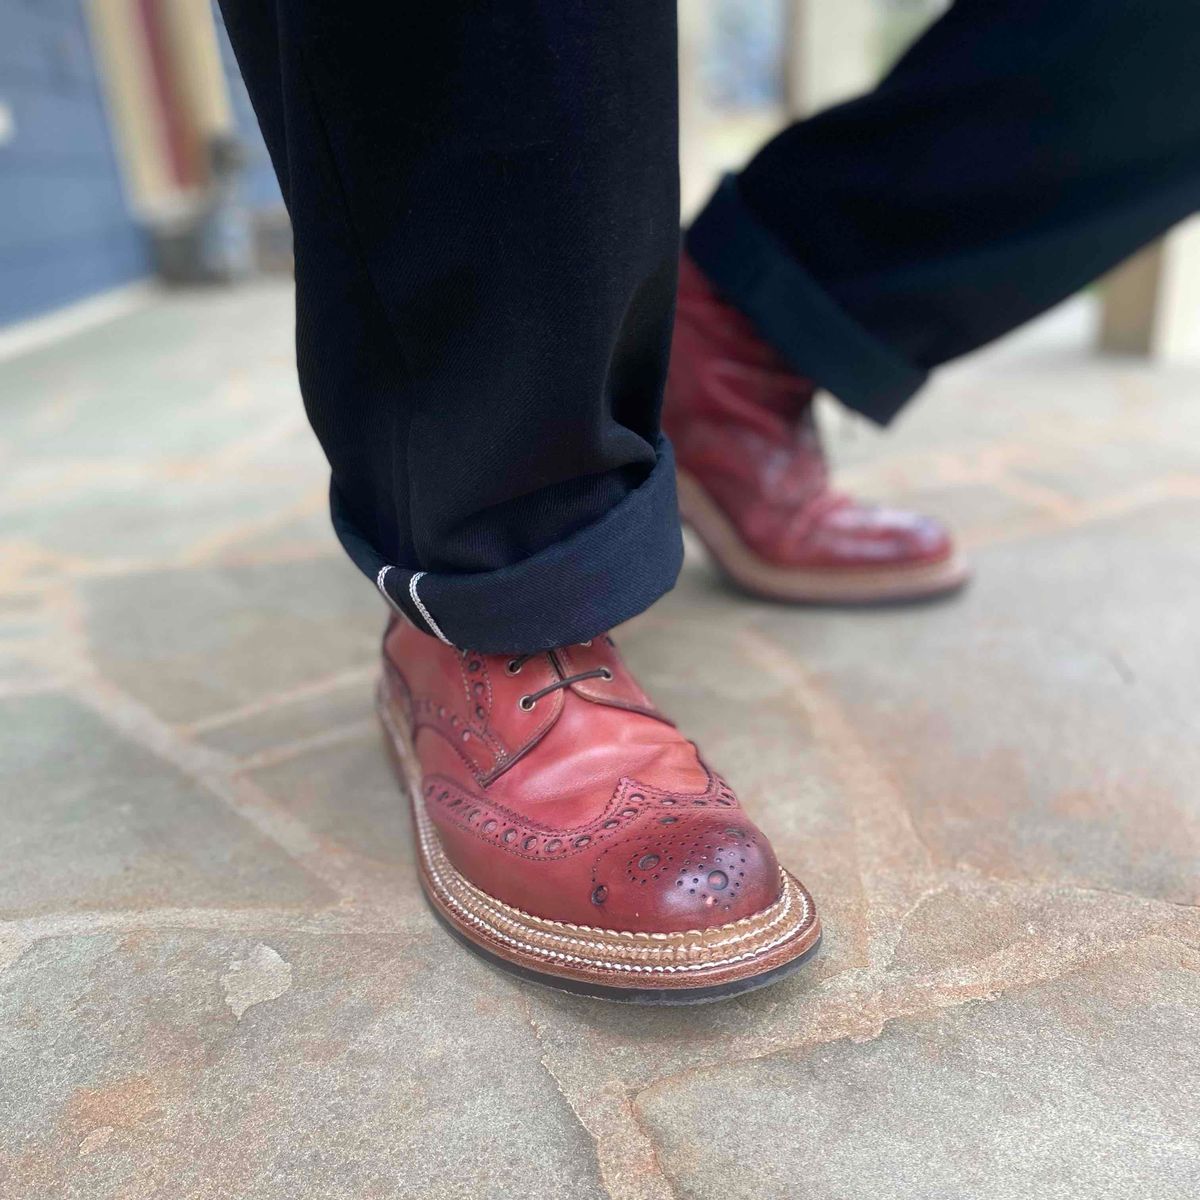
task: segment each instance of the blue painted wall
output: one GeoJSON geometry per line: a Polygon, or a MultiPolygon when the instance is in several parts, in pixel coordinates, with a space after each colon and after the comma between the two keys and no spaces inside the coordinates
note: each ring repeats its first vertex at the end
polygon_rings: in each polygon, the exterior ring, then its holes
{"type": "Polygon", "coordinates": [[[12,138],[0,144],[0,325],[31,316],[145,276],[151,271],[148,244],[129,211],[122,189],[81,0],[0,0],[0,102],[11,111],[14,127],[12,138]]]}

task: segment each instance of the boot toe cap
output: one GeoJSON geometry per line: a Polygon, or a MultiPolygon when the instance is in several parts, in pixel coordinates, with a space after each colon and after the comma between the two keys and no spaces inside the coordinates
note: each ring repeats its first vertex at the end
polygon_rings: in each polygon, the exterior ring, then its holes
{"type": "Polygon", "coordinates": [[[595,915],[593,924],[610,928],[662,932],[704,929],[737,921],[769,907],[781,895],[780,867],[767,838],[738,810],[722,814],[671,815],[654,818],[599,855],[593,867],[591,902],[595,915]]]}
{"type": "Polygon", "coordinates": [[[953,539],[947,527],[936,518],[905,510],[875,505],[848,504],[826,516],[815,533],[813,549],[832,566],[901,566],[936,562],[951,556],[954,551],[953,539]]]}

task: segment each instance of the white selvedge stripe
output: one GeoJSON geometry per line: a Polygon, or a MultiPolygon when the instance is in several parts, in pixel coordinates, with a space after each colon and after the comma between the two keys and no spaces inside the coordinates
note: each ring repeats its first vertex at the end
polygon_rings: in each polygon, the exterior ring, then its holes
{"type": "MultiPolygon", "coordinates": [[[[797,918],[773,938],[738,954],[683,964],[648,965],[600,959],[586,953],[590,949],[611,951],[624,948],[550,932],[546,925],[577,931],[602,932],[594,928],[537,919],[539,937],[586,952],[581,955],[534,944],[502,932],[496,922],[519,932],[523,925],[498,909],[529,917],[474,887],[447,862],[425,808],[421,791],[409,776],[410,801],[414,809],[422,855],[440,899],[462,919],[491,938],[542,959],[628,973],[677,974],[730,966],[758,957],[800,934],[811,921],[809,900],[781,868],[782,894],[776,904],[779,909],[764,924],[758,924],[771,910],[732,923],[727,929],[750,925],[759,927],[712,943],[664,945],[660,942],[653,950],[674,955],[708,951],[764,933],[790,916],[794,899],[799,901],[800,911],[797,918]],[[458,900],[438,865],[457,876],[462,884],[491,910],[485,917],[473,912],[458,900]]],[[[407,748],[384,702],[379,708],[389,732],[407,766],[407,748]]],[[[672,935],[634,933],[633,939],[675,940],[672,935]]],[[[681,935],[685,939],[700,930],[681,935]]]]}
{"type": "Polygon", "coordinates": [[[428,572],[418,571],[410,577],[409,590],[410,597],[431,631],[445,644],[452,645],[450,641],[444,634],[418,595],[417,584],[428,572]]]}
{"type": "MultiPolygon", "coordinates": [[[[416,588],[417,583],[427,572],[421,571],[414,574],[410,579],[409,590],[410,597],[431,632],[447,645],[452,645],[432,617],[429,611],[418,595],[416,588]]],[[[386,576],[395,567],[391,564],[386,564],[378,571],[375,582],[378,590],[393,609],[416,627],[403,609],[390,594],[385,585],[386,576]]]]}
{"type": "Polygon", "coordinates": [[[393,598],[387,590],[384,582],[389,571],[393,570],[393,566],[389,564],[382,567],[377,574],[375,582],[378,590],[391,608],[406,620],[410,620],[402,608],[393,598]]]}

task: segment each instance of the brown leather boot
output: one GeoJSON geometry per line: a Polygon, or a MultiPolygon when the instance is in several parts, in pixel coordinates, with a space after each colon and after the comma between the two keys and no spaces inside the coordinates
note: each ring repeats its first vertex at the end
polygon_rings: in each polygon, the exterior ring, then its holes
{"type": "Polygon", "coordinates": [[[557,988],[620,1000],[669,1004],[714,1000],[761,986],[793,970],[815,950],[821,932],[810,895],[778,862],[765,836],[748,819],[734,794],[639,688],[608,637],[546,653],[505,657],[457,650],[395,619],[385,635],[379,709],[395,766],[411,797],[423,889],[436,914],[467,947],[508,971],[557,988]]]}
{"type": "Polygon", "coordinates": [[[676,450],[680,513],[724,571],[746,591],[771,598],[799,602],[856,603],[924,598],[957,589],[968,579],[969,569],[955,551],[949,532],[933,518],[862,503],[832,489],[813,411],[814,384],[796,374],[736,310],[724,303],[686,253],[681,259],[678,307],[664,409],[664,426],[676,450]]]}

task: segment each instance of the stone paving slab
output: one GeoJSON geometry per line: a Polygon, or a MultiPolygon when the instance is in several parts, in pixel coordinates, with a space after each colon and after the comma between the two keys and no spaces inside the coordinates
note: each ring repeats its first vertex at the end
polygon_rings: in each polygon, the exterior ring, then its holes
{"type": "Polygon", "coordinates": [[[392,1198],[545,1196],[573,1200],[603,1195],[589,1138],[538,1060],[536,1037],[511,984],[476,964],[460,962],[456,948],[427,924],[414,937],[335,935],[324,939],[271,932],[261,937],[170,931],[45,940],[14,962],[0,985],[0,1072],[0,1193],[27,1200],[175,1197],[281,1200],[302,1197],[392,1198]]]}
{"type": "Polygon", "coordinates": [[[362,858],[361,870],[378,870],[380,887],[399,888],[408,896],[414,895],[410,877],[416,862],[408,813],[400,798],[390,763],[381,751],[382,739],[371,710],[361,723],[346,728],[338,740],[322,744],[249,772],[249,777],[281,804],[327,845],[362,858]]]}
{"type": "Polygon", "coordinates": [[[0,366],[0,1003],[0,1199],[177,1200],[608,1195],[619,1200],[930,1197],[982,1200],[1193,1196],[1200,1188],[1195,1099],[1200,898],[1195,605],[1200,478],[1200,372],[1094,359],[1077,348],[1090,311],[1072,305],[1023,336],[947,371],[886,437],[838,417],[832,442],[845,479],[882,497],[919,499],[957,522],[981,572],[957,601],[924,608],[793,611],[735,596],[692,544],[677,590],[618,634],[647,689],[702,747],[817,896],[828,933],[812,967],[766,992],[687,1011],[629,1010],[514,983],[466,956],[431,920],[414,880],[406,814],[372,727],[371,688],[383,611],[372,589],[342,560],[322,511],[324,471],[295,393],[289,288],[272,285],[170,297],[107,328],[0,366]]]}
{"type": "Polygon", "coordinates": [[[1134,1194],[1158,1200],[1188,1200],[1196,1194],[1200,1148],[1200,1045],[1193,1034],[1200,1011],[1197,953],[1157,942],[1048,984],[938,1013],[891,1022],[870,1041],[842,1040],[821,1047],[695,1072],[641,1092],[635,1108],[659,1148],[665,1175],[677,1194],[698,1200],[721,1200],[732,1193],[772,1200],[798,1196],[886,1196],[901,1200],[940,1200],[948,1196],[1034,1196],[1068,1200],[1124,1200],[1134,1194]]]}
{"type": "Polygon", "coordinates": [[[242,706],[269,692],[281,692],[376,660],[381,629],[379,598],[351,566],[323,558],[300,561],[122,575],[90,581],[82,588],[87,637],[100,672],[169,721],[189,722],[242,706]]]}
{"type": "Polygon", "coordinates": [[[318,680],[315,684],[260,696],[242,707],[222,711],[184,726],[189,734],[204,744],[244,762],[268,759],[285,751],[290,746],[358,730],[366,723],[374,723],[373,690],[378,668],[373,661],[318,680]]]}
{"type": "Polygon", "coordinates": [[[31,489],[25,503],[0,515],[0,539],[32,539],[48,556],[70,569],[110,570],[134,564],[201,556],[210,545],[220,545],[227,530],[260,522],[264,513],[291,511],[300,506],[320,512],[325,527],[325,489],[317,487],[297,499],[295,477],[251,476],[233,483],[191,478],[166,479],[151,474],[144,478],[107,480],[102,501],[82,504],[80,495],[31,489]]]}
{"type": "Polygon", "coordinates": [[[781,610],[763,610],[756,624],[791,651],[799,667],[838,701],[903,793],[920,837],[939,862],[992,874],[1123,890],[1186,904],[1200,904],[1200,823],[1195,782],[1200,775],[1200,741],[1196,735],[1197,676],[1180,668],[1196,645],[1196,611],[1180,598],[1200,594],[1199,501],[1178,501],[978,552],[979,579],[959,603],[873,614],[815,614],[807,621],[781,610]]]}
{"type": "Polygon", "coordinates": [[[3,868],[0,872],[0,920],[80,910],[210,906],[236,908],[260,903],[277,907],[321,905],[334,899],[322,883],[297,865],[284,851],[234,814],[197,781],[117,734],[95,713],[68,698],[45,694],[0,701],[0,763],[3,767],[3,868]]]}
{"type": "MultiPolygon", "coordinates": [[[[61,342],[3,363],[5,437],[21,448],[6,483],[10,486],[40,470],[64,487],[76,487],[78,478],[60,468],[90,462],[151,470],[180,460],[192,464],[216,450],[252,442],[295,405],[296,389],[293,364],[291,307],[286,288],[272,281],[216,295],[202,291],[173,293],[168,302],[151,304],[134,314],[72,337],[67,355],[61,342]],[[93,402],[98,394],[106,397],[103,406],[93,402]]],[[[299,438],[292,453],[314,461],[311,440],[301,450],[299,438]]]]}

